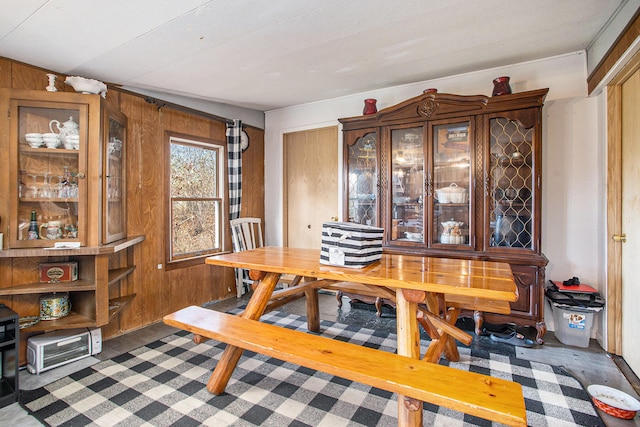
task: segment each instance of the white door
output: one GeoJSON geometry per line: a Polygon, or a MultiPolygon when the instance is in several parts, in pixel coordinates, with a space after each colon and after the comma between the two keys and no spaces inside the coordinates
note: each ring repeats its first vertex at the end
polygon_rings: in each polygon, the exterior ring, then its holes
{"type": "Polygon", "coordinates": [[[640,325],[640,311],[637,306],[640,301],[640,220],[640,165],[640,71],[636,71],[622,86],[622,217],[622,231],[626,236],[626,243],[622,243],[622,356],[636,375],[640,376],[640,341],[639,337],[640,325]]]}
{"type": "Polygon", "coordinates": [[[284,242],[285,246],[299,248],[320,249],[322,223],[338,217],[338,127],[329,127],[325,128],[284,134],[284,228],[285,233],[284,242]]]}

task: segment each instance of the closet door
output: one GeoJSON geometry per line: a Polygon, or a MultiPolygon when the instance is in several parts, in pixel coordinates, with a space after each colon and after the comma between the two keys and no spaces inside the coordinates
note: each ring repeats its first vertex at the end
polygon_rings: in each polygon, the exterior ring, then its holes
{"type": "Polygon", "coordinates": [[[640,91],[640,71],[636,71],[622,86],[622,230],[626,237],[626,242],[622,244],[622,356],[636,375],[640,375],[640,342],[637,338],[640,324],[640,313],[636,306],[640,300],[640,286],[637,279],[640,272],[637,261],[640,257],[640,223],[636,220],[640,215],[640,164],[636,161],[625,161],[640,158],[640,124],[637,119],[640,115],[640,100],[637,95],[640,91]]]}
{"type": "Polygon", "coordinates": [[[322,223],[338,217],[338,131],[337,127],[324,128],[284,134],[284,229],[284,245],[290,247],[319,249],[321,245],[322,223]]]}

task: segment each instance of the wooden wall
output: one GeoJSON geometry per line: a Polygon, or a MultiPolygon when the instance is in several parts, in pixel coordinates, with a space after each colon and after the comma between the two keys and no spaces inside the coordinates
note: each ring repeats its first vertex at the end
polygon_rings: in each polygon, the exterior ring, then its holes
{"type": "MultiPolygon", "coordinates": [[[[165,227],[164,222],[165,200],[165,130],[222,141],[226,140],[224,122],[209,115],[157,106],[146,102],[143,97],[110,87],[105,101],[124,113],[128,117],[127,142],[127,235],[146,235],[146,240],[135,248],[133,257],[137,268],[128,279],[110,289],[110,297],[136,292],[137,296],[121,313],[119,317],[103,328],[103,335],[107,338],[160,321],[164,315],[189,305],[199,305],[214,300],[235,297],[235,283],[232,269],[208,266],[204,264],[169,270],[165,269],[165,227]]],[[[264,220],[264,130],[247,127],[251,145],[243,154],[243,195],[242,216],[260,217],[264,220]]],[[[53,70],[46,70],[0,57],[0,87],[19,89],[45,90],[47,83],[46,73],[51,72],[58,74],[56,85],[59,91],[74,91],[63,83],[65,76],[53,70]]],[[[226,248],[231,248],[228,222],[226,222],[226,248]]],[[[124,262],[115,255],[110,262],[115,265],[124,262]]]]}

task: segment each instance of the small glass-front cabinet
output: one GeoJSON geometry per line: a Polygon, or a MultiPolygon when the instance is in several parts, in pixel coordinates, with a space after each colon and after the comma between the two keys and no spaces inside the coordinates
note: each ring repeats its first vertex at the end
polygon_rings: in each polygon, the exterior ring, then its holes
{"type": "Polygon", "coordinates": [[[125,167],[126,133],[127,117],[118,112],[107,110],[107,116],[105,120],[105,126],[106,142],[103,147],[103,168],[104,174],[103,187],[102,243],[109,243],[126,237],[126,171],[125,167]]]}
{"type": "Polygon", "coordinates": [[[7,125],[0,134],[2,145],[9,151],[0,157],[8,167],[0,174],[5,191],[0,198],[0,217],[5,235],[5,248],[47,248],[72,243],[82,246],[96,246],[126,238],[125,174],[126,118],[122,113],[108,109],[107,104],[99,95],[44,91],[0,89],[0,105],[7,110],[7,125]]]}
{"type": "Polygon", "coordinates": [[[54,102],[25,99],[11,99],[9,108],[10,120],[9,138],[10,156],[10,182],[11,214],[9,220],[9,244],[11,248],[50,247],[57,242],[74,241],[87,245],[87,202],[87,153],[89,117],[87,104],[68,102],[54,102]]]}

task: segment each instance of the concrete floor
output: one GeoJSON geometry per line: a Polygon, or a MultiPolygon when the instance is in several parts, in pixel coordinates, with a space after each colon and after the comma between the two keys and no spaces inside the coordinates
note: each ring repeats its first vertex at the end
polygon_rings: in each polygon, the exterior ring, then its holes
{"type": "MultiPolygon", "coordinates": [[[[640,389],[640,381],[630,373],[631,381],[627,379],[611,356],[602,350],[595,340],[591,340],[589,348],[582,348],[567,346],[558,341],[552,332],[548,332],[545,337],[545,344],[528,349],[494,342],[484,336],[476,336],[471,345],[483,349],[502,354],[515,355],[520,358],[564,367],[586,387],[591,384],[602,384],[619,389],[639,399],[636,390],[640,389]]],[[[20,389],[31,389],[36,388],[97,362],[111,358],[173,333],[177,330],[159,323],[104,342],[102,352],[94,358],[89,358],[37,375],[31,375],[25,370],[21,371],[20,380],[20,389]]],[[[322,294],[320,298],[321,319],[396,332],[395,319],[392,309],[385,310],[382,317],[377,317],[374,311],[363,306],[351,307],[346,298],[341,309],[337,307],[335,296],[331,294],[322,294]]],[[[35,419],[29,415],[16,403],[0,409],[0,425],[10,425],[14,427],[29,427],[42,425],[35,419]]],[[[608,427],[640,427],[640,416],[636,416],[634,420],[621,420],[600,412],[603,420],[608,427]]],[[[247,296],[240,299],[231,299],[214,303],[208,307],[216,310],[225,311],[236,307],[246,302],[247,296]]],[[[294,314],[305,315],[305,307],[304,300],[297,300],[279,308],[280,311],[294,314]]],[[[473,325],[471,320],[458,323],[462,328],[473,330],[473,325]]]]}

